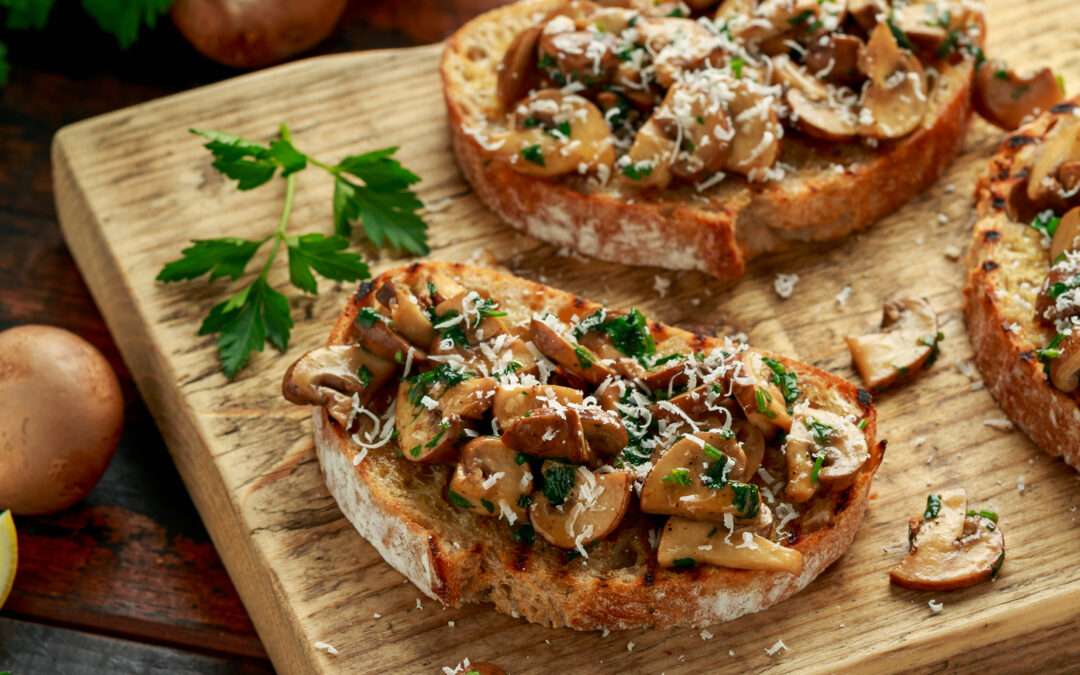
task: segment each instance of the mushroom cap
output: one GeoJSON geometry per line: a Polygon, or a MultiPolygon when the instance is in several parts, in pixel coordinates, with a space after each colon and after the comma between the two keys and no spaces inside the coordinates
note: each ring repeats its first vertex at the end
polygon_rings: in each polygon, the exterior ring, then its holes
{"type": "Polygon", "coordinates": [[[538,385],[536,386],[501,386],[496,390],[493,403],[493,413],[499,428],[504,429],[515,419],[535,409],[553,407],[565,407],[567,403],[581,404],[584,396],[580,390],[558,385],[538,385]]]}
{"type": "Polygon", "coordinates": [[[437,334],[430,320],[421,307],[418,300],[409,290],[399,287],[392,280],[388,280],[376,291],[376,298],[384,305],[390,308],[394,329],[401,334],[415,346],[425,348],[435,340],[437,334]]]}
{"type": "Polygon", "coordinates": [[[1029,199],[1044,208],[1061,206],[1065,203],[1059,193],[1062,188],[1059,178],[1059,171],[1064,164],[1080,160],[1080,117],[1073,115],[1064,115],[1056,118],[1053,126],[1048,132],[1038,150],[1038,156],[1030,171],[1027,186],[1027,195],[1029,199]]]}
{"type": "Polygon", "coordinates": [[[785,95],[785,99],[792,112],[792,118],[799,130],[813,137],[835,142],[847,142],[855,139],[859,131],[858,119],[850,108],[839,104],[835,104],[826,99],[820,100],[812,100],[799,89],[789,89],[785,95]]]}
{"type": "Polygon", "coordinates": [[[911,547],[907,555],[890,573],[892,583],[914,590],[952,590],[971,586],[996,574],[1004,557],[1004,538],[1001,529],[990,519],[977,515],[968,515],[966,496],[964,489],[954,489],[941,492],[937,515],[929,518],[913,519],[911,529],[911,547]]]}
{"type": "Polygon", "coordinates": [[[654,116],[648,119],[637,132],[632,145],[625,156],[619,178],[623,184],[631,187],[663,189],[667,187],[673,178],[672,164],[679,150],[674,140],[667,135],[654,116]]]}
{"type": "Polygon", "coordinates": [[[470,507],[464,507],[459,499],[454,501],[455,505],[472,511],[483,516],[500,516],[505,508],[511,511],[519,518],[524,519],[527,514],[519,502],[521,496],[532,493],[533,479],[528,461],[518,461],[518,453],[507,447],[496,437],[481,437],[469,441],[462,450],[461,457],[450,482],[449,489],[469,502],[470,507]]]}
{"type": "Polygon", "coordinates": [[[401,335],[390,326],[390,318],[383,313],[370,308],[364,308],[383,318],[370,319],[372,314],[360,314],[351,326],[352,333],[358,340],[364,349],[388,361],[399,363],[403,362],[407,354],[412,350],[414,362],[426,362],[426,354],[423,350],[417,349],[401,335]]]}
{"type": "Polygon", "coordinates": [[[858,64],[859,56],[866,43],[858,36],[841,33],[830,33],[822,40],[816,40],[808,46],[805,58],[806,69],[818,77],[834,83],[848,85],[860,84],[866,79],[864,74],[859,71],[858,64]]]}
{"type": "Polygon", "coordinates": [[[742,363],[741,367],[733,369],[727,376],[731,392],[742,408],[748,420],[762,432],[766,439],[771,439],[778,430],[789,431],[791,427],[791,417],[782,391],[774,381],[774,373],[764,362],[761,354],[750,350],[744,350],[732,356],[733,363],[742,363]]]}
{"type": "Polygon", "coordinates": [[[751,519],[758,516],[760,505],[757,487],[740,481],[747,478],[747,459],[744,451],[732,433],[727,436],[716,433],[698,433],[681,438],[654,460],[654,466],[646,477],[639,495],[641,510],[646,513],[677,515],[693,519],[723,521],[725,513],[741,519],[751,519]]]}
{"type": "Polygon", "coordinates": [[[937,317],[927,297],[902,295],[894,296],[886,301],[883,314],[882,331],[861,336],[846,336],[845,340],[857,369],[869,389],[876,392],[884,390],[907,376],[913,375],[924,365],[936,346],[938,331],[937,317]]]}
{"type": "Polygon", "coordinates": [[[399,384],[395,417],[395,423],[398,431],[397,444],[404,457],[411,461],[427,463],[452,463],[457,460],[458,452],[457,446],[466,426],[462,418],[458,415],[445,416],[437,409],[429,409],[422,402],[414,404],[409,395],[410,383],[403,381],[399,384]]]}
{"type": "Polygon", "coordinates": [[[1050,378],[1055,387],[1061,391],[1067,393],[1075,392],[1080,384],[1080,343],[1080,330],[1074,329],[1072,333],[1062,340],[1057,347],[1059,353],[1058,357],[1050,361],[1050,378]]]}
{"type": "Polygon", "coordinates": [[[537,88],[540,82],[540,73],[537,67],[539,42],[543,27],[538,25],[528,28],[517,35],[511,43],[503,57],[502,66],[497,75],[496,92],[496,99],[501,109],[508,110],[531,90],[537,88]]]}
{"type": "Polygon", "coordinates": [[[728,155],[732,133],[722,103],[706,88],[694,85],[688,82],[676,82],[668,90],[661,104],[653,114],[662,131],[676,142],[676,155],[672,165],[672,173],[688,179],[699,179],[722,169],[728,155]]]}
{"type": "Polygon", "coordinates": [[[1061,217],[1052,239],[1050,254],[1050,259],[1052,263],[1067,251],[1080,250],[1080,205],[1069,210],[1061,217]]]}
{"type": "Polygon", "coordinates": [[[705,563],[735,569],[783,571],[798,575],[802,570],[803,556],[798,550],[784,547],[745,528],[730,531],[713,523],[698,521],[672,516],[664,526],[657,549],[658,565],[666,568],[682,566],[686,564],[705,563]]]}
{"type": "Polygon", "coordinates": [[[900,48],[887,23],[879,23],[873,31],[860,57],[859,67],[871,80],[863,94],[862,108],[872,119],[864,120],[860,114],[860,135],[882,139],[900,138],[915,130],[922,122],[928,107],[926,75],[921,64],[913,54],[900,48]]]}
{"type": "Polygon", "coordinates": [[[395,364],[367,351],[358,345],[334,345],[309,351],[288,367],[282,382],[282,394],[287,400],[300,405],[326,406],[329,415],[343,427],[347,427],[353,406],[353,396],[357,394],[360,405],[368,403],[377,391],[390,380],[398,368],[395,364]]]}
{"type": "Polygon", "coordinates": [[[973,104],[979,114],[992,123],[1006,130],[1015,130],[1027,119],[1031,119],[1064,100],[1064,93],[1051,70],[1044,67],[1029,75],[1020,76],[1006,66],[1003,61],[988,61],[981,63],[974,76],[973,104]]]}
{"type": "Polygon", "coordinates": [[[771,98],[752,92],[744,82],[736,81],[730,88],[734,96],[728,103],[728,111],[729,119],[734,120],[735,135],[732,141],[725,168],[752,178],[761,170],[771,167],[779,157],[783,132],[781,124],[771,104],[771,98]]]}
{"type": "Polygon", "coordinates": [[[791,429],[787,437],[785,448],[788,468],[788,480],[787,493],[789,500],[797,503],[806,502],[821,486],[829,491],[842,489],[849,486],[869,457],[868,448],[864,434],[853,424],[841,416],[831,412],[806,406],[796,408],[791,429]],[[822,460],[815,477],[813,470],[820,454],[822,460]]]}
{"type": "Polygon", "coordinates": [[[600,474],[593,473],[584,467],[572,467],[574,471],[574,484],[564,502],[557,506],[553,506],[544,492],[538,493],[529,509],[529,518],[537,534],[556,547],[568,549],[586,545],[604,537],[615,529],[624,517],[630,502],[633,480],[629,472],[622,471],[600,474]]]}
{"type": "Polygon", "coordinates": [[[568,372],[594,386],[598,386],[607,379],[615,376],[615,372],[601,361],[591,350],[579,344],[574,344],[548,325],[534,317],[530,324],[530,338],[539,351],[553,360],[568,372]]]}
{"type": "Polygon", "coordinates": [[[503,431],[502,440],[510,448],[523,453],[540,457],[563,458],[573,462],[596,462],[596,457],[586,440],[582,423],[577,410],[569,407],[562,408],[541,408],[533,410],[526,416],[516,418],[503,431]]]}

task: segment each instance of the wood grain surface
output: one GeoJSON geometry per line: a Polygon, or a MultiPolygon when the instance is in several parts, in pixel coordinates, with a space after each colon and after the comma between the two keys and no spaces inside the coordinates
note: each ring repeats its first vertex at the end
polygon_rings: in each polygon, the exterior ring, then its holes
{"type": "MultiPolygon", "coordinates": [[[[968,245],[973,180],[1001,136],[982,122],[974,123],[964,152],[940,183],[861,235],[835,245],[803,248],[755,264],[741,283],[727,286],[697,274],[632,269],[564,254],[501,225],[463,183],[449,150],[436,65],[440,48],[436,47],[323,57],[257,73],[82,122],[61,131],[54,146],[54,181],[64,234],[276,667],[283,672],[434,672],[468,658],[496,662],[511,672],[697,672],[717,670],[830,671],[857,667],[884,670],[1069,669],[1080,654],[1080,644],[1066,637],[1080,629],[1080,559],[1077,473],[1037,452],[1020,433],[983,424],[1003,416],[970,369],[970,351],[959,312],[962,268],[944,253],[968,245]],[[282,120],[290,123],[297,146],[324,159],[400,144],[402,160],[422,177],[420,195],[430,206],[432,258],[463,261],[486,254],[521,275],[621,307],[637,306],[658,320],[717,333],[745,332],[753,344],[797,357],[841,375],[854,377],[841,337],[877,325],[883,297],[901,288],[929,295],[947,335],[939,362],[913,384],[880,398],[881,429],[890,444],[867,519],[849,553],[801,594],[765,612],[701,631],[631,631],[603,636],[527,625],[480,606],[442,610],[386,565],[343,519],[321,481],[309,434],[308,411],[290,406],[279,395],[281,374],[293,357],[323,342],[348,290],[325,282],[317,299],[292,296],[297,325],[288,354],[265,351],[231,384],[220,374],[212,337],[197,337],[198,321],[226,290],[224,282],[161,286],[152,279],[190,238],[268,234],[277,222],[283,183],[240,194],[210,167],[210,157],[185,130],[191,126],[222,129],[266,140],[282,120]],[[907,518],[921,511],[927,491],[964,486],[974,506],[999,511],[1009,554],[998,581],[963,591],[935,595],[890,588],[886,572],[904,554],[907,518]],[[771,288],[777,272],[799,274],[794,295],[783,301],[771,288]],[[314,647],[316,640],[335,646],[336,657],[314,647]],[[835,298],[847,286],[853,288],[845,306],[835,298]],[[929,610],[930,599],[945,602],[940,614],[929,610]],[[767,655],[778,639],[788,647],[767,655]]],[[[988,53],[1024,68],[1050,64],[1070,83],[1080,81],[1080,18],[1072,0],[990,1],[988,53]]],[[[299,175],[293,231],[331,231],[330,185],[321,175],[299,175]]],[[[371,251],[376,271],[403,261],[371,251]]],[[[283,260],[270,277],[281,291],[288,286],[283,260]]]]}

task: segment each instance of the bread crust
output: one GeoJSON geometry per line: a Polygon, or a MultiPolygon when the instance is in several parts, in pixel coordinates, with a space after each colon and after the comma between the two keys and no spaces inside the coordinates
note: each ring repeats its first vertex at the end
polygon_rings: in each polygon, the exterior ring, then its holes
{"type": "Polygon", "coordinates": [[[1006,137],[977,182],[975,199],[978,218],[968,256],[964,301],[964,313],[976,362],[987,387],[1009,418],[1032,439],[1039,448],[1080,471],[1080,406],[1077,398],[1055,389],[1034,351],[1045,346],[1054,333],[1035,323],[1032,302],[1051,265],[1039,233],[1009,217],[1004,207],[1014,178],[1030,169],[1039,143],[1055,118],[1078,113],[1076,102],[1060,105],[1006,137]]]}
{"type": "Polygon", "coordinates": [[[628,264],[701,271],[722,279],[740,278],[749,259],[803,242],[837,239],[864,227],[901,206],[938,179],[962,146],[971,116],[970,96],[974,70],[971,60],[942,65],[942,73],[930,95],[931,107],[921,128],[897,142],[883,142],[876,151],[853,144],[825,144],[796,136],[786,136],[781,162],[797,167],[799,173],[764,185],[751,185],[735,174],[699,195],[690,187],[671,188],[658,194],[623,194],[610,184],[602,189],[577,179],[550,180],[529,176],[489,161],[475,133],[493,109],[494,69],[514,32],[532,24],[538,14],[561,4],[561,0],[527,0],[486,13],[466,24],[448,39],[441,66],[451,139],[461,170],[483,201],[508,223],[531,236],[602,259],[628,264]],[[838,173],[832,160],[846,168],[838,173]],[[492,70],[490,81],[484,78],[485,70],[492,70]]]}
{"type": "MultiPolygon", "coordinates": [[[[386,477],[387,462],[396,462],[410,470],[420,466],[388,453],[381,457],[357,447],[321,407],[313,410],[313,427],[317,453],[328,488],[344,514],[391,566],[411,580],[423,593],[451,607],[473,602],[491,602],[502,612],[550,626],[590,630],[617,630],[640,627],[706,626],[762,610],[802,589],[847,550],[862,520],[874,471],[882,459],[885,443],[875,444],[876,414],[867,394],[852,384],[804,364],[776,356],[799,375],[800,384],[816,392],[815,397],[868,419],[865,432],[871,455],[852,487],[826,499],[831,521],[820,529],[800,535],[793,546],[805,556],[802,574],[726,569],[706,565],[679,571],[655,568],[655,562],[643,568],[603,570],[562,562],[562,552],[539,552],[513,541],[504,522],[451,510],[446,513],[467,518],[468,530],[476,537],[470,542],[448,514],[423,512],[435,507],[394,496],[394,476],[386,477]]],[[[588,313],[600,307],[569,294],[487,269],[447,263],[420,263],[384,273],[372,286],[435,267],[469,287],[488,289],[496,297],[513,295],[530,300],[529,313],[539,307],[569,307],[588,313]]],[[[369,285],[347,303],[328,342],[335,345],[349,340],[349,329],[360,307],[372,302],[369,285]]],[[[649,322],[668,339],[707,350],[724,342],[649,322]]],[[[620,536],[648,538],[647,531],[623,532],[620,536]]]]}

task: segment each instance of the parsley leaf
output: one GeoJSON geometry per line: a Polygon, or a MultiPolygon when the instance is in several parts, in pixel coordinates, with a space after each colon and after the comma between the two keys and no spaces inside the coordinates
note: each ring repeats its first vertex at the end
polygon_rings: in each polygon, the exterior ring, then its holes
{"type": "Polygon", "coordinates": [[[261,145],[241,136],[209,130],[190,129],[192,133],[200,135],[211,141],[204,146],[216,157],[212,166],[228,177],[237,181],[239,190],[250,190],[265,184],[273,177],[278,168],[283,168],[283,176],[288,176],[306,167],[306,157],[298,152],[289,142],[283,139],[276,140],[268,146],[261,145]]]}
{"type": "Polygon", "coordinates": [[[5,26],[10,29],[23,30],[42,30],[47,24],[54,0],[0,0],[0,7],[8,9],[8,13],[5,26]]]}
{"type": "Polygon", "coordinates": [[[557,506],[564,503],[575,483],[575,467],[571,465],[564,465],[560,464],[547,469],[543,473],[545,483],[542,492],[552,506],[557,506]]]}
{"type": "Polygon", "coordinates": [[[270,287],[264,275],[260,275],[256,280],[229,299],[213,307],[199,329],[199,335],[221,333],[216,344],[226,374],[231,380],[247,361],[252,351],[262,351],[266,339],[280,350],[284,350],[287,346],[293,322],[290,316],[288,301],[284,295],[270,287]]]}
{"type": "Polygon", "coordinates": [[[8,80],[10,69],[10,64],[7,59],[7,49],[4,43],[0,42],[0,87],[6,84],[8,80]]]}
{"type": "Polygon", "coordinates": [[[339,235],[347,237],[351,234],[351,222],[362,221],[366,237],[379,247],[386,241],[393,247],[421,255],[429,253],[426,238],[426,225],[417,213],[424,205],[409,188],[421,179],[391,157],[397,150],[397,146],[364,154],[347,157],[334,167],[322,166],[335,175],[334,212],[335,230],[339,235]],[[363,181],[363,186],[348,180],[343,175],[348,175],[363,181]]]}
{"type": "Polygon", "coordinates": [[[233,281],[239,278],[255,253],[267,240],[255,241],[233,238],[222,238],[209,240],[192,240],[192,246],[183,250],[181,259],[167,263],[158,275],[155,280],[166,282],[194,279],[209,272],[211,281],[222,276],[229,276],[233,281]]]}
{"type": "Polygon", "coordinates": [[[668,482],[684,486],[690,486],[691,482],[688,469],[684,468],[675,468],[670,471],[668,476],[665,476],[662,480],[662,482],[668,482]]]}
{"type": "Polygon", "coordinates": [[[317,286],[312,270],[324,277],[337,281],[356,281],[370,277],[368,268],[359,254],[344,251],[349,245],[348,240],[338,235],[326,236],[316,233],[312,233],[295,237],[290,237],[285,240],[289,255],[290,279],[294,286],[313,294],[317,294],[317,286]]]}
{"type": "Polygon", "coordinates": [[[941,496],[932,494],[927,496],[927,504],[925,509],[923,518],[926,520],[936,518],[939,514],[941,506],[941,496]]]}
{"type": "Polygon", "coordinates": [[[801,393],[797,383],[797,374],[793,372],[788,372],[784,366],[779,361],[765,356],[762,361],[774,372],[770,380],[779,387],[787,404],[792,404],[797,400],[801,393]]]}
{"type": "Polygon", "coordinates": [[[97,23],[102,30],[114,36],[122,49],[126,49],[135,42],[143,25],[153,29],[159,16],[165,14],[174,0],[82,0],[83,8],[97,23]]]}

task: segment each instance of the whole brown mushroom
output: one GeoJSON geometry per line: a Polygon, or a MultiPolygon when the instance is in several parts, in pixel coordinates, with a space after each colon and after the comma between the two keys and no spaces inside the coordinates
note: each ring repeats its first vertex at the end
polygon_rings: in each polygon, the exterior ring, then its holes
{"type": "Polygon", "coordinates": [[[123,422],[123,396],[115,374],[105,357],[91,344],[71,332],[50,326],[26,325],[0,332],[0,451],[0,511],[8,509],[19,515],[34,515],[62,510],[83,499],[95,486],[107,467],[117,447],[123,422]]]}
{"type": "Polygon", "coordinates": [[[305,0],[301,2],[286,0],[176,0],[171,10],[172,19],[178,30],[196,50],[218,63],[239,68],[256,68],[279,62],[313,47],[331,32],[345,8],[345,0],[305,0]]]}

